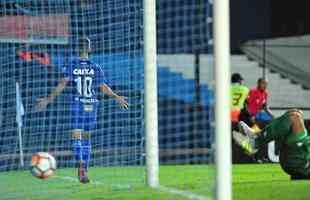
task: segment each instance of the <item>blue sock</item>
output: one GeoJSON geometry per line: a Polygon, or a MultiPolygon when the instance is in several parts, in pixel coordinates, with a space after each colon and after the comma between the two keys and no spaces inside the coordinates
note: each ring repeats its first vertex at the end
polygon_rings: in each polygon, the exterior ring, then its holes
{"type": "Polygon", "coordinates": [[[91,143],[89,139],[83,139],[82,142],[82,158],[84,162],[84,166],[87,170],[88,168],[90,159],[91,151],[91,143]]]}
{"type": "Polygon", "coordinates": [[[72,142],[73,151],[76,161],[81,161],[83,160],[82,149],[82,141],[79,139],[74,139],[72,142]]]}

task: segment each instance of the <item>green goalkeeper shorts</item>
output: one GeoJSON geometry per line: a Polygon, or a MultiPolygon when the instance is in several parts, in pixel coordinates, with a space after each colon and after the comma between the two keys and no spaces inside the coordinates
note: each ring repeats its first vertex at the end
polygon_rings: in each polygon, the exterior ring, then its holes
{"type": "Polygon", "coordinates": [[[280,152],[280,162],[281,166],[285,172],[291,175],[296,176],[294,175],[301,176],[310,177],[310,137],[308,136],[303,139],[303,140],[290,145],[284,144],[280,145],[282,146],[280,152]]]}

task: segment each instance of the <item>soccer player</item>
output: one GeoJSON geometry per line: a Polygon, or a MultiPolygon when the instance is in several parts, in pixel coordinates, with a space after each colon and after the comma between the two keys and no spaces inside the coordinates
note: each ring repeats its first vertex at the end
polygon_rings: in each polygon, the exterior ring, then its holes
{"type": "Polygon", "coordinates": [[[91,151],[90,136],[90,131],[94,129],[96,124],[96,115],[99,101],[98,96],[98,92],[102,92],[106,94],[110,97],[115,98],[121,107],[127,110],[129,105],[124,96],[120,96],[113,92],[112,90],[105,81],[103,71],[101,67],[89,59],[89,54],[91,50],[89,38],[81,38],[78,45],[79,57],[73,60],[64,70],[64,76],[60,81],[58,85],[47,97],[39,99],[36,105],[36,109],[40,111],[46,107],[50,103],[68,86],[69,90],[70,111],[72,128],[73,150],[78,168],[78,178],[81,183],[88,183],[89,181],[87,174],[91,151]]]}
{"type": "Polygon", "coordinates": [[[252,88],[249,93],[249,95],[247,101],[247,106],[249,114],[252,116],[255,121],[255,123],[259,123],[268,122],[273,118],[273,116],[267,105],[268,101],[268,97],[269,95],[267,89],[268,84],[267,80],[263,78],[259,78],[257,81],[257,85],[256,88],[252,88]]]}
{"type": "Polygon", "coordinates": [[[238,73],[233,73],[231,77],[231,118],[233,123],[237,123],[239,120],[239,116],[242,109],[244,108],[245,102],[248,96],[249,90],[244,84],[243,86],[243,77],[238,73]]]}
{"type": "Polygon", "coordinates": [[[255,134],[253,130],[244,123],[240,121],[240,131],[233,131],[233,137],[236,143],[242,147],[249,155],[253,155],[263,146],[267,144],[272,141],[277,141],[280,145],[280,164],[282,168],[287,174],[291,175],[291,179],[310,179],[310,138],[305,127],[304,122],[301,111],[296,109],[292,109],[287,112],[281,116],[272,120],[261,132],[261,134],[255,134]]]}

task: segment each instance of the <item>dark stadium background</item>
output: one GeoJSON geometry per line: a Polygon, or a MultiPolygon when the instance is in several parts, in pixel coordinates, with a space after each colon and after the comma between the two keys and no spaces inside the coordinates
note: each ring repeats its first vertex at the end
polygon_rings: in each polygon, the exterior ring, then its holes
{"type": "Polygon", "coordinates": [[[240,52],[240,43],[250,40],[257,39],[270,38],[301,35],[310,33],[310,22],[309,1],[305,0],[300,0],[297,2],[286,0],[253,0],[249,1],[245,0],[230,0],[231,14],[231,48],[233,53],[237,53],[240,52]]]}

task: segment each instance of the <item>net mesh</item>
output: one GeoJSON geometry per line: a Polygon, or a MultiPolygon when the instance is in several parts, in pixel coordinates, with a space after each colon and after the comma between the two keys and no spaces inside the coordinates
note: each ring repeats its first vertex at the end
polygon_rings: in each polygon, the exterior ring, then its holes
{"type": "Polygon", "coordinates": [[[23,196],[32,199],[38,198],[53,199],[57,198],[72,199],[102,198],[113,199],[134,199],[140,195],[148,199],[158,198],[165,199],[176,196],[174,189],[204,196],[212,196],[214,173],[209,164],[213,162],[212,155],[213,130],[212,60],[212,4],[205,0],[193,2],[179,0],[157,1],[158,88],[160,173],[160,182],[167,190],[163,191],[159,190],[149,191],[145,185],[144,99],[144,73],[143,57],[143,2],[139,0],[81,0],[77,1],[65,0],[42,1],[36,0],[13,0],[0,3],[0,29],[6,31],[0,31],[0,65],[1,69],[0,80],[0,126],[0,174],[7,182],[0,185],[0,192],[4,199],[18,199],[23,196]],[[70,103],[68,99],[70,91],[66,89],[42,111],[36,111],[35,106],[38,99],[47,96],[56,87],[63,75],[62,69],[77,55],[77,39],[86,35],[91,41],[92,50],[90,59],[101,66],[104,72],[106,81],[111,88],[119,94],[127,97],[130,104],[130,110],[121,110],[114,99],[101,95],[95,127],[91,134],[92,151],[89,173],[92,183],[85,192],[79,191],[81,186],[77,181],[74,156],[72,152],[70,103]],[[58,167],[56,174],[43,183],[32,177],[28,171],[31,154],[42,151],[48,152],[56,158],[58,167]],[[20,144],[19,129],[21,132],[25,166],[20,166],[20,144]],[[21,109],[21,102],[24,108],[24,114],[21,109]],[[15,89],[18,83],[19,90],[15,89]]]}
{"type": "Polygon", "coordinates": [[[191,1],[170,0],[172,1],[159,1],[157,12],[157,30],[158,52],[158,86],[159,131],[160,163],[163,164],[177,166],[174,170],[178,171],[178,166],[181,174],[176,173],[166,174],[161,169],[161,173],[171,178],[173,183],[169,186],[176,189],[206,196],[212,196],[213,190],[214,170],[208,164],[213,163],[212,155],[213,131],[212,125],[213,119],[213,98],[212,39],[212,2],[205,1],[189,2],[191,1]],[[191,187],[191,182],[197,187],[194,191],[191,187]],[[188,164],[190,167],[180,167],[188,164]],[[199,180],[193,177],[202,177],[199,180]]]}

